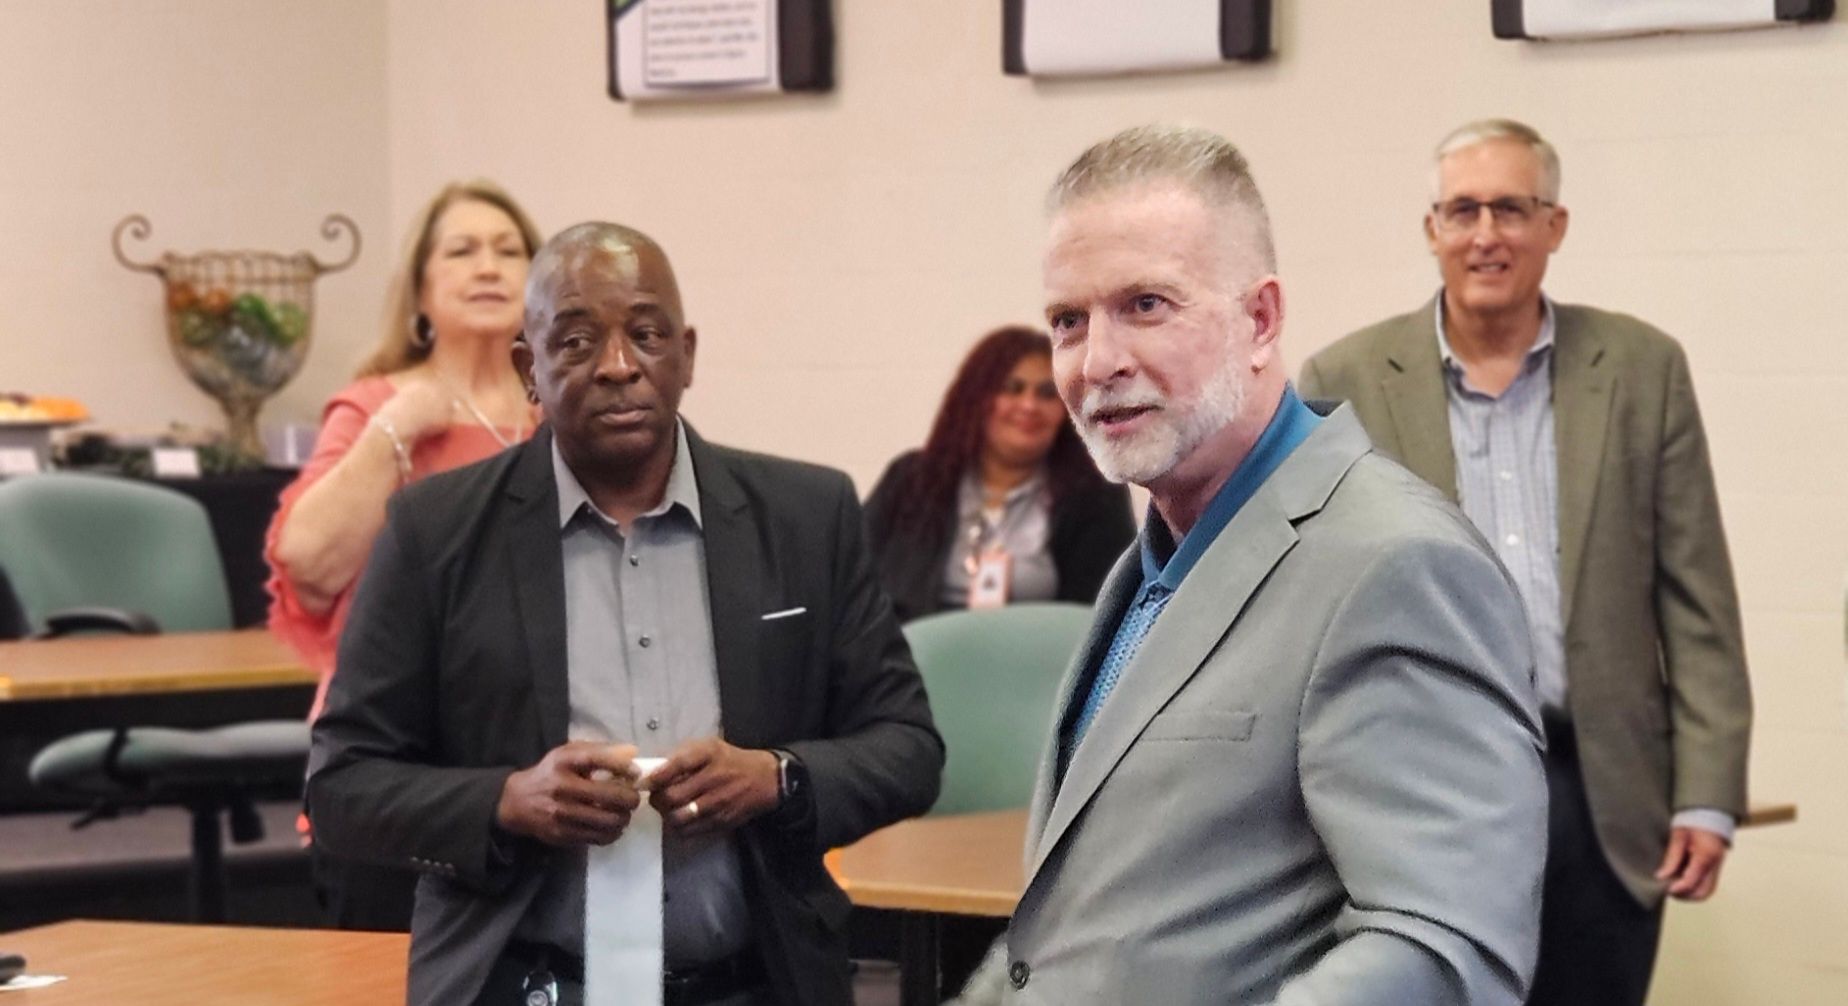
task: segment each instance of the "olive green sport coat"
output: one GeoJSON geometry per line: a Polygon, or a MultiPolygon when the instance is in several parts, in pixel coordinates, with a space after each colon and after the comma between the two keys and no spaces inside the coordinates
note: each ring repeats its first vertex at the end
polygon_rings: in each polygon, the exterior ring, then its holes
{"type": "MultiPolygon", "coordinates": [[[[1653,875],[1665,850],[1671,815],[1681,809],[1704,807],[1744,816],[1751,706],[1738,606],[1707,446],[1684,352],[1672,338],[1635,318],[1582,306],[1556,305],[1553,402],[1556,428],[1560,583],[1568,700],[1595,831],[1610,863],[1640,904],[1654,907],[1664,894],[1653,875]]],[[[1299,384],[1303,396],[1351,402],[1376,446],[1456,500],[1456,470],[1433,302],[1350,335],[1305,362],[1299,384]]]]}

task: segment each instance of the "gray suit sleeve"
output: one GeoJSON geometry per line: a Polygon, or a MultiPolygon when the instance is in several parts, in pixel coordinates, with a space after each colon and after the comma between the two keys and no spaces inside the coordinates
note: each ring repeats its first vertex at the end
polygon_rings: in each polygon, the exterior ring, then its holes
{"type": "Polygon", "coordinates": [[[1274,1006],[1519,1005],[1527,992],[1536,957],[1547,798],[1528,637],[1515,589],[1487,552],[1460,539],[1425,539],[1395,545],[1369,562],[1332,619],[1304,699],[1298,763],[1307,810],[1348,894],[1335,923],[1338,941],[1313,967],[1283,985],[1274,1006]]]}

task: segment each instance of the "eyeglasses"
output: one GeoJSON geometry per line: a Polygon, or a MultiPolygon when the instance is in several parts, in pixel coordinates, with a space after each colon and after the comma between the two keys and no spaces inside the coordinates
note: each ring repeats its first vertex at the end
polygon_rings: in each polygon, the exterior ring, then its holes
{"type": "Polygon", "coordinates": [[[1509,232],[1519,231],[1529,225],[1542,208],[1553,208],[1556,203],[1531,196],[1520,197],[1508,196],[1484,202],[1465,197],[1432,204],[1431,209],[1443,232],[1460,233],[1473,230],[1479,222],[1482,210],[1489,209],[1496,228],[1509,232]]]}

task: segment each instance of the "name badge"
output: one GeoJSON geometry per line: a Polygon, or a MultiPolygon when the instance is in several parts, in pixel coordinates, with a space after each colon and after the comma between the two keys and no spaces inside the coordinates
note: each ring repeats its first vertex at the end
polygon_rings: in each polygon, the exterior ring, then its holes
{"type": "Polygon", "coordinates": [[[969,585],[967,605],[972,610],[1003,607],[1007,603],[1011,576],[1011,556],[1004,551],[993,550],[982,553],[978,558],[969,585]]]}

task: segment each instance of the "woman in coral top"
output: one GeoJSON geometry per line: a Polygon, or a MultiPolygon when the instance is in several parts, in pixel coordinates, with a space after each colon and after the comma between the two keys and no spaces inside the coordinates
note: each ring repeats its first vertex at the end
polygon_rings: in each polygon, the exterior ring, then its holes
{"type": "MultiPolygon", "coordinates": [[[[270,630],[297,649],[322,678],[311,716],[318,714],[335,666],[335,649],[357,581],[384,520],[386,500],[398,487],[424,476],[486,458],[531,436],[537,416],[511,363],[510,348],[522,325],[523,295],[529,262],[543,239],[511,197],[489,182],[449,184],[425,207],[394,279],[384,337],[353,381],[326,404],[315,448],[296,481],[285,490],[267,537],[266,554],[272,568],[270,630]]],[[[347,928],[408,929],[412,881],[410,873],[330,860],[316,850],[316,884],[332,923],[347,928]]]]}

